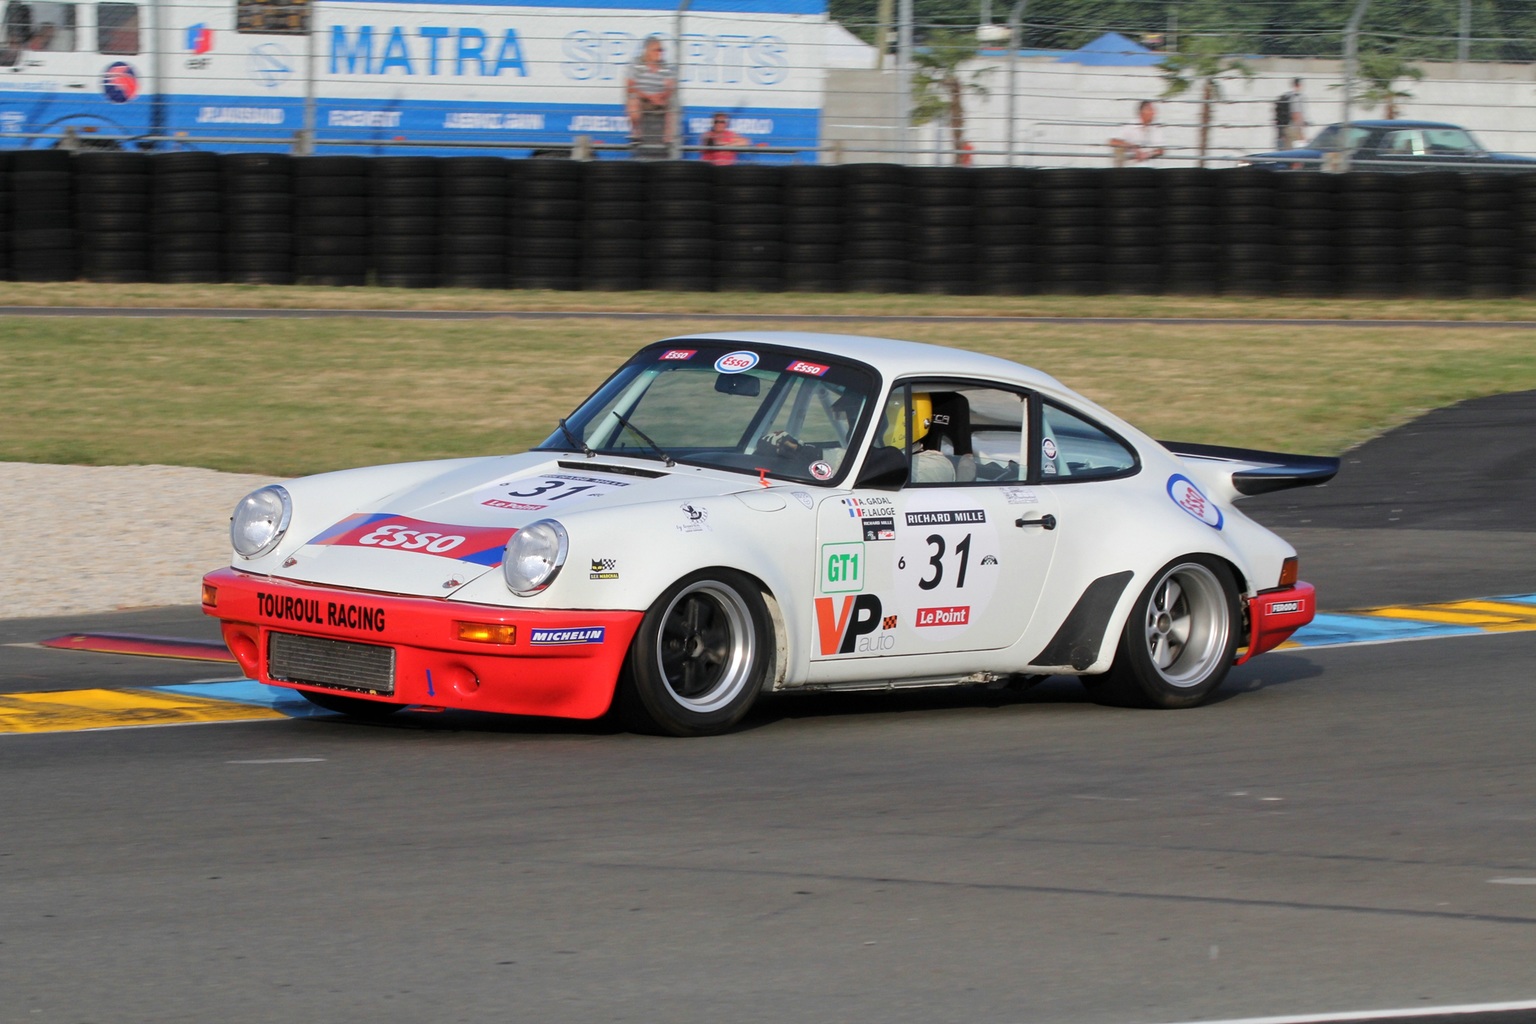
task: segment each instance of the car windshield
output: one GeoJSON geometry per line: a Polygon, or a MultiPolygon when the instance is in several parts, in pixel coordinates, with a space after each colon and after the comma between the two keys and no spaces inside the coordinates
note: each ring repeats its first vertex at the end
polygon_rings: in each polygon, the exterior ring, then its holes
{"type": "Polygon", "coordinates": [[[1354,125],[1350,126],[1346,135],[1343,125],[1332,125],[1323,129],[1312,141],[1309,147],[1320,150],[1333,150],[1347,148],[1358,148],[1364,145],[1370,134],[1370,130],[1354,125]]]}
{"type": "Polygon", "coordinates": [[[875,375],[865,367],[817,353],[689,339],[672,345],[653,346],[636,355],[544,441],[538,449],[592,452],[694,464],[808,483],[833,484],[847,471],[849,449],[877,386],[875,375]]]}

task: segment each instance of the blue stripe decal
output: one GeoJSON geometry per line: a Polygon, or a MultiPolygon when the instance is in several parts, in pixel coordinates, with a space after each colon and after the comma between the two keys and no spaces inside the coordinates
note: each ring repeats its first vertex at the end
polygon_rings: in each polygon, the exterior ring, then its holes
{"type": "Polygon", "coordinates": [[[1325,613],[1316,616],[1313,622],[1297,631],[1290,639],[1291,643],[1305,647],[1389,642],[1437,637],[1479,634],[1484,630],[1471,626],[1386,619],[1367,616],[1325,613]]]}

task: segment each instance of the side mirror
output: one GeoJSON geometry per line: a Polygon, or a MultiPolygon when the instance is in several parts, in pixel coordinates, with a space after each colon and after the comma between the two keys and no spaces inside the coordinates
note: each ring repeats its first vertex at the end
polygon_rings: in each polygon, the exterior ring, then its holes
{"type": "Polygon", "coordinates": [[[752,397],[757,397],[760,393],[761,381],[756,377],[746,374],[721,374],[717,376],[714,388],[716,392],[729,395],[738,395],[752,397]]]}
{"type": "Polygon", "coordinates": [[[870,450],[853,485],[857,488],[898,491],[907,480],[909,470],[907,458],[900,449],[893,447],[875,447],[870,450]]]}

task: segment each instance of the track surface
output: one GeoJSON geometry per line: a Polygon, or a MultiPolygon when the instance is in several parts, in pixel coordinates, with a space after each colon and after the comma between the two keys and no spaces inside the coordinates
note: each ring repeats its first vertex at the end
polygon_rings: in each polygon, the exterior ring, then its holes
{"type": "MultiPolygon", "coordinates": [[[[1219,701],[1196,711],[1161,714],[1097,708],[1068,680],[1023,693],[778,700],[728,738],[671,742],[567,723],[406,713],[384,727],[324,718],[185,728],[0,736],[0,907],[0,1021],[905,1021],[1158,1022],[1536,1000],[1536,702],[1531,671],[1536,633],[1514,633],[1268,655],[1234,672],[1219,701]]],[[[1328,609],[1536,591],[1536,517],[1531,517],[1534,396],[1477,401],[1436,414],[1357,451],[1333,486],[1244,504],[1295,541],[1328,609]]],[[[220,674],[212,665],[4,647],[0,691],[167,684],[220,674]]],[[[38,640],[74,629],[213,637],[194,608],[79,619],[0,622],[0,643],[38,640]]],[[[1522,1010],[1487,1019],[1531,1021],[1522,1010]]]]}

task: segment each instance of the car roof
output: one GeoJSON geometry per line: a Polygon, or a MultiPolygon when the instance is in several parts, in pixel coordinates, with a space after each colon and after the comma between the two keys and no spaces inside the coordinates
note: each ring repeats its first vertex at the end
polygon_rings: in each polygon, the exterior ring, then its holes
{"type": "Polygon", "coordinates": [[[1350,124],[1355,127],[1375,129],[1380,128],[1444,128],[1464,130],[1461,126],[1449,123],[1417,120],[1384,119],[1374,120],[1350,120],[1350,124]]]}
{"type": "Polygon", "coordinates": [[[682,336],[669,341],[712,341],[746,345],[759,344],[791,349],[803,348],[865,363],[877,368],[887,380],[917,375],[931,376],[940,375],[974,376],[999,379],[1034,388],[1069,394],[1073,393],[1053,377],[1039,370],[1003,358],[960,349],[888,338],[812,332],[780,331],[710,333],[682,336]]]}

